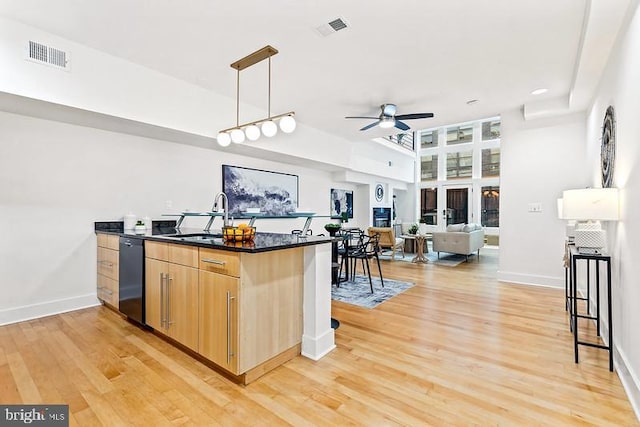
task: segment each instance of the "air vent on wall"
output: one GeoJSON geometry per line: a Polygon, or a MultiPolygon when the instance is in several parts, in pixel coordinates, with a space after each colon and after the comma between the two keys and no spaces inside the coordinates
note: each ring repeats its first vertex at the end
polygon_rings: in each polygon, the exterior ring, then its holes
{"type": "Polygon", "coordinates": [[[50,65],[57,67],[57,68],[68,69],[68,56],[67,52],[36,42],[30,40],[28,44],[27,55],[27,60],[50,65]]]}
{"type": "Polygon", "coordinates": [[[326,24],[316,27],[316,31],[321,35],[325,37],[338,31],[348,28],[347,22],[342,18],[338,18],[333,20],[326,24]]]}

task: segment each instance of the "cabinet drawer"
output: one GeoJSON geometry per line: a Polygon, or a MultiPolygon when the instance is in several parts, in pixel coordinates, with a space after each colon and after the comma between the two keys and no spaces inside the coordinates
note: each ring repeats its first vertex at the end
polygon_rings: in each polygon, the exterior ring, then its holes
{"type": "Polygon", "coordinates": [[[112,279],[108,277],[98,273],[97,278],[97,297],[101,300],[107,303],[116,308],[119,308],[119,290],[118,281],[112,279]]]}
{"type": "Polygon", "coordinates": [[[182,245],[168,244],[168,261],[171,263],[182,265],[190,267],[198,267],[198,248],[196,247],[182,245]]]}
{"type": "Polygon", "coordinates": [[[200,248],[199,251],[199,269],[201,270],[213,272],[232,276],[239,277],[240,254],[232,252],[212,249],[200,248]]]}
{"type": "Polygon", "coordinates": [[[111,249],[115,250],[119,250],[119,235],[114,235],[101,233],[97,233],[97,246],[111,249]]]}
{"type": "Polygon", "coordinates": [[[98,273],[114,280],[119,280],[119,270],[118,259],[119,251],[102,247],[97,247],[97,271],[98,273]]]}
{"type": "Polygon", "coordinates": [[[168,261],[168,244],[159,242],[149,241],[145,241],[145,257],[159,260],[164,261],[168,261]]]}
{"type": "Polygon", "coordinates": [[[190,246],[164,243],[151,241],[145,241],[145,257],[191,267],[198,267],[198,248],[190,246]]]}

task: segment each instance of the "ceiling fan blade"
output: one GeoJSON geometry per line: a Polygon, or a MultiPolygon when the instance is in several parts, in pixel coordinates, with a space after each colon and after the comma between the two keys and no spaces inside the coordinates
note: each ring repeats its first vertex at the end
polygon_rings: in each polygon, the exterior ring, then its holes
{"type": "Polygon", "coordinates": [[[360,131],[368,130],[369,129],[377,125],[380,121],[381,120],[377,120],[377,121],[370,124],[360,129],[360,131]]]}
{"type": "Polygon", "coordinates": [[[395,104],[383,104],[382,106],[381,104],[382,114],[385,116],[393,116],[396,114],[397,108],[395,104]]]}
{"type": "Polygon", "coordinates": [[[406,131],[410,129],[410,127],[406,124],[396,119],[395,126],[395,127],[404,131],[406,131]]]}
{"type": "Polygon", "coordinates": [[[371,119],[376,120],[380,118],[376,117],[372,117],[356,116],[347,116],[349,117],[345,117],[345,119],[371,119]]]}
{"type": "Polygon", "coordinates": [[[396,116],[396,119],[403,120],[419,119],[426,118],[430,118],[434,117],[434,113],[415,113],[411,114],[405,114],[396,116]]]}

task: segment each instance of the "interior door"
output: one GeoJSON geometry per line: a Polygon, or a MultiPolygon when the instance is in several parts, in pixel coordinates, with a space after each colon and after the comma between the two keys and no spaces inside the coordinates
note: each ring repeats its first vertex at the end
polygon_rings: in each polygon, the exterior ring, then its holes
{"type": "Polygon", "coordinates": [[[456,185],[452,186],[444,186],[444,201],[440,214],[442,229],[445,229],[447,225],[473,222],[472,213],[472,185],[456,185]]]}

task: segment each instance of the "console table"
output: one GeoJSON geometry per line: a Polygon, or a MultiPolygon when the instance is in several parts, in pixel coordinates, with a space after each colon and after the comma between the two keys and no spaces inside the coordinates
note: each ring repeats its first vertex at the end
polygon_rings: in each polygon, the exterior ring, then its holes
{"type": "Polygon", "coordinates": [[[574,343],[575,363],[579,363],[579,357],[578,346],[582,345],[609,350],[609,370],[613,372],[613,333],[612,312],[611,289],[611,258],[609,255],[593,254],[583,254],[578,252],[575,246],[569,246],[569,283],[567,299],[570,316],[570,326],[574,336],[574,343]],[[597,336],[600,337],[600,267],[601,263],[605,264],[606,272],[607,315],[608,325],[608,344],[601,344],[580,340],[578,330],[578,321],[580,318],[596,320],[596,326],[597,336]],[[589,298],[584,298],[578,297],[577,290],[577,263],[582,260],[586,261],[587,269],[586,279],[587,293],[590,286],[589,276],[591,261],[595,262],[595,290],[596,294],[595,311],[595,316],[591,315],[589,309],[589,298]],[[579,313],[578,308],[578,300],[586,300],[587,308],[587,313],[583,314],[579,313]]]}

